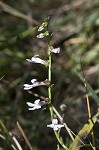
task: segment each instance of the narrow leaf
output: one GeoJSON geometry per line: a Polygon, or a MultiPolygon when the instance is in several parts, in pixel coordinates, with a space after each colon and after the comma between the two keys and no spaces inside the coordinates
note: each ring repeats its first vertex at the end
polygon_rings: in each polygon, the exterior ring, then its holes
{"type": "Polygon", "coordinates": [[[0,121],[0,129],[2,133],[2,134],[5,138],[6,139],[6,143],[7,143],[9,147],[13,147],[14,146],[17,150],[17,146],[13,138],[10,134],[1,120],[0,121]]]}
{"type": "MultiPolygon", "coordinates": [[[[90,91],[91,95],[97,104],[99,105],[99,98],[89,83],[86,81],[86,85],[88,90],[90,91]]],[[[83,83],[84,81],[84,79],[78,72],[74,71],[79,78],[80,78],[83,83]]]]}
{"type": "Polygon", "coordinates": [[[98,112],[88,120],[88,121],[79,132],[77,136],[76,136],[74,140],[70,146],[69,150],[79,150],[82,145],[84,145],[83,140],[85,140],[88,134],[89,134],[97,120],[99,116],[99,109],[98,112]]]}
{"type": "Polygon", "coordinates": [[[13,141],[8,131],[1,120],[0,121],[0,129],[2,133],[5,138],[8,145],[9,145],[10,147],[11,143],[13,143],[13,141]]]}
{"type": "Polygon", "coordinates": [[[3,42],[2,43],[1,45],[0,43],[0,50],[2,50],[7,47],[14,45],[16,42],[25,38],[36,31],[37,27],[33,27],[33,28],[27,30],[21,33],[7,41],[3,42]]]}

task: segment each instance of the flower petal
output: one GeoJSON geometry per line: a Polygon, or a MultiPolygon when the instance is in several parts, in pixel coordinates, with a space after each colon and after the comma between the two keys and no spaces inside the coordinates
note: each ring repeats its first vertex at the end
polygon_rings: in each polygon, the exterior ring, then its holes
{"type": "Polygon", "coordinates": [[[45,61],[41,59],[36,56],[35,58],[35,56],[31,58],[31,61],[34,63],[38,63],[46,65],[46,61],[45,61]]]}
{"type": "Polygon", "coordinates": [[[59,47],[57,48],[53,48],[53,46],[51,46],[48,50],[54,53],[60,53],[60,48],[59,47]]]}
{"type": "Polygon", "coordinates": [[[43,38],[44,37],[44,33],[39,33],[41,34],[37,35],[37,38],[43,38]]]}
{"type": "Polygon", "coordinates": [[[58,120],[57,119],[53,119],[52,122],[52,124],[58,124],[58,120]]]}
{"type": "Polygon", "coordinates": [[[42,25],[38,28],[38,31],[42,31],[44,28],[42,25]]]}
{"type": "Polygon", "coordinates": [[[46,126],[52,128],[54,129],[52,130],[57,130],[65,126],[61,124],[58,124],[58,120],[57,119],[53,119],[52,122],[52,124],[46,126]]]}
{"type": "Polygon", "coordinates": [[[39,109],[42,107],[40,106],[35,106],[31,108],[28,108],[28,110],[32,110],[39,109]]]}
{"type": "Polygon", "coordinates": [[[56,131],[58,130],[58,127],[56,126],[55,125],[53,129],[56,131]]]}
{"type": "Polygon", "coordinates": [[[38,104],[39,104],[40,100],[41,99],[38,99],[33,103],[38,104]]]}
{"type": "Polygon", "coordinates": [[[31,59],[25,59],[29,62],[36,63],[38,63],[48,66],[48,61],[46,61],[38,57],[38,55],[33,56],[31,59]]]}
{"type": "Polygon", "coordinates": [[[33,79],[32,78],[31,83],[35,83],[37,80],[38,79],[33,79]]]}
{"type": "Polygon", "coordinates": [[[42,31],[47,25],[47,22],[43,22],[38,29],[38,31],[42,31]]]}
{"type": "Polygon", "coordinates": [[[41,106],[47,103],[44,102],[46,101],[40,101],[39,104],[41,106]]]}
{"type": "Polygon", "coordinates": [[[32,60],[30,59],[25,59],[29,62],[32,62],[32,60]]]}
{"type": "Polygon", "coordinates": [[[33,84],[24,84],[23,87],[24,85],[24,90],[28,90],[38,86],[45,86],[49,85],[49,82],[47,78],[45,81],[38,82],[37,79],[32,79],[31,82],[33,84]]]}
{"type": "Polygon", "coordinates": [[[47,127],[54,128],[54,125],[52,124],[48,125],[47,126],[47,127]]]}
{"type": "Polygon", "coordinates": [[[33,86],[33,85],[26,84],[22,85],[24,86],[24,90],[28,90],[34,87],[33,86]]]}
{"type": "Polygon", "coordinates": [[[30,107],[34,107],[34,104],[30,102],[27,102],[27,105],[30,107]]]}
{"type": "Polygon", "coordinates": [[[64,127],[64,125],[58,124],[56,125],[59,130],[61,128],[64,127]]]}
{"type": "Polygon", "coordinates": [[[46,101],[40,101],[40,99],[37,99],[34,103],[28,102],[27,101],[27,105],[31,108],[27,108],[30,110],[40,109],[43,104],[44,106],[45,102],[46,101]]]}

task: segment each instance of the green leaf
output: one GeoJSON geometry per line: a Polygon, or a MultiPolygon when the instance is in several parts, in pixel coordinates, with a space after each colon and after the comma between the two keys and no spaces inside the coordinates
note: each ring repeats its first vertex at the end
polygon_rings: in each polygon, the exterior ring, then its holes
{"type": "MultiPolygon", "coordinates": [[[[97,104],[98,106],[99,104],[99,98],[89,83],[86,81],[86,83],[87,89],[91,92],[88,94],[92,94],[91,95],[97,104]]],[[[80,78],[83,83],[84,81],[84,79],[78,72],[74,71],[79,78],[80,78]]]]}
{"type": "Polygon", "coordinates": [[[1,44],[0,45],[0,50],[2,50],[7,47],[14,45],[16,42],[25,38],[36,31],[37,29],[37,27],[33,27],[33,28],[27,30],[21,33],[7,41],[6,41],[1,44]]]}
{"type": "Polygon", "coordinates": [[[85,140],[88,134],[89,134],[97,120],[99,116],[99,109],[98,112],[88,120],[88,121],[79,132],[77,136],[76,136],[74,140],[70,146],[69,150],[79,150],[82,145],[84,145],[83,140],[85,140]]]}
{"type": "Polygon", "coordinates": [[[16,146],[13,140],[13,139],[10,134],[1,120],[0,121],[0,129],[3,136],[5,137],[6,141],[6,142],[9,146],[10,148],[12,144],[16,147],[16,146]]]}

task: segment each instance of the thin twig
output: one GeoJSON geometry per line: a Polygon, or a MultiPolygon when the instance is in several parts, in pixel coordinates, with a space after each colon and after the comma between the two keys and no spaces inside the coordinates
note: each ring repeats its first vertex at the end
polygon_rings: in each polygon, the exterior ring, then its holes
{"type": "Polygon", "coordinates": [[[1,81],[4,77],[3,75],[0,79],[1,81]]]}
{"type": "Polygon", "coordinates": [[[21,126],[17,120],[17,126],[24,139],[30,150],[35,150],[31,145],[23,130],[21,126]]]}
{"type": "Polygon", "coordinates": [[[34,19],[27,16],[21,12],[17,10],[6,4],[2,2],[0,2],[0,5],[4,11],[14,16],[24,19],[33,23],[36,25],[39,25],[39,22],[34,19]]]}

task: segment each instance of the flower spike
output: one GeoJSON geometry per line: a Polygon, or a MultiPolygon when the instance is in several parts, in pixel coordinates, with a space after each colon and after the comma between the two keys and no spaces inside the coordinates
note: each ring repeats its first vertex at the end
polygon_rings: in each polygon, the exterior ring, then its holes
{"type": "Polygon", "coordinates": [[[43,106],[45,103],[46,105],[45,101],[40,101],[40,99],[37,99],[34,103],[28,102],[27,103],[28,107],[29,106],[28,110],[31,110],[40,109],[42,105],[43,106]]]}
{"type": "Polygon", "coordinates": [[[46,126],[52,128],[54,129],[52,130],[58,130],[63,127],[65,126],[61,124],[58,124],[58,120],[57,119],[53,119],[52,122],[52,124],[46,126]]]}

